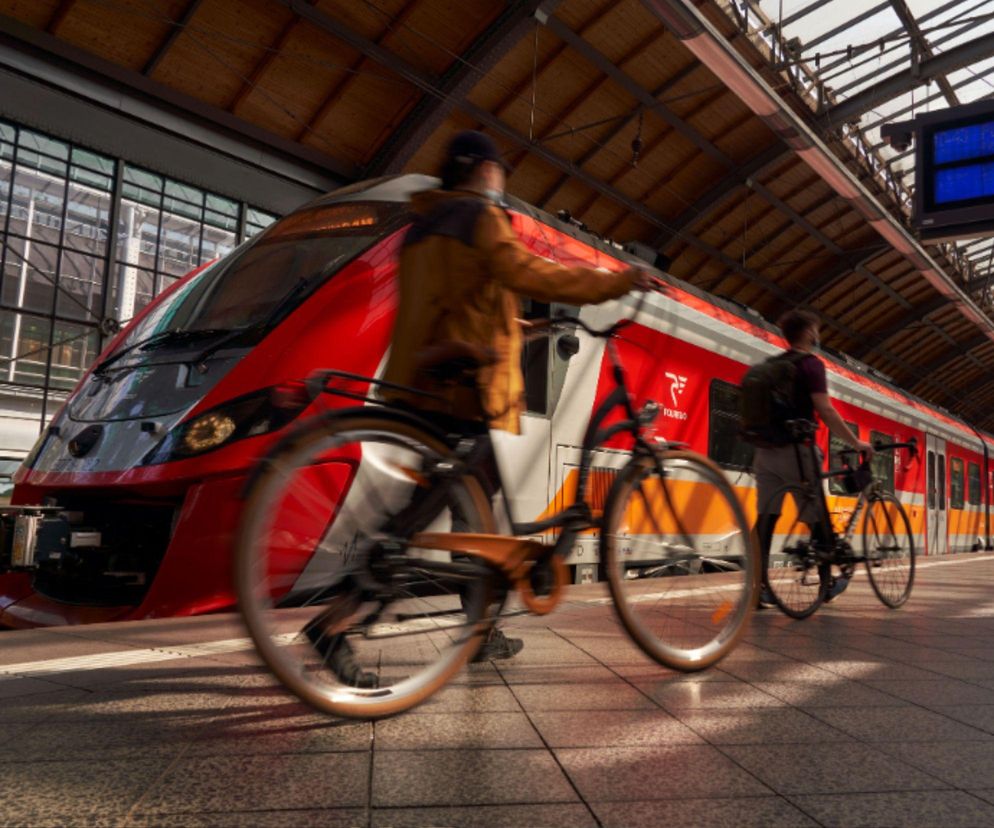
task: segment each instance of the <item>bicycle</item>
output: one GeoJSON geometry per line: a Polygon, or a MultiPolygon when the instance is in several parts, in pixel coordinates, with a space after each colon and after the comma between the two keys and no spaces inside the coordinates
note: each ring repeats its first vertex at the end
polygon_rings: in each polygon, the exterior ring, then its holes
{"type": "MultiPolygon", "coordinates": [[[[821,464],[813,440],[816,424],[805,420],[793,420],[785,424],[792,435],[803,484],[782,486],[768,499],[768,504],[781,504],[776,512],[767,506],[766,513],[777,514],[770,551],[764,562],[764,581],[777,605],[785,614],[796,619],[808,618],[825,601],[832,577],[831,566],[837,566],[850,577],[859,563],[864,563],[873,592],[886,607],[897,609],[907,601],[913,585],[915,569],[914,541],[909,519],[903,506],[893,494],[883,491],[879,481],[874,479],[867,457],[854,467],[845,459],[858,453],[854,450],[841,451],[846,466],[819,473],[816,481],[804,472],[800,446],[805,445],[810,453],[811,468],[819,469],[821,464]],[[858,494],[857,501],[841,533],[834,530],[821,480],[839,476],[848,494],[858,494]],[[852,541],[861,517],[862,554],[854,551],[852,541]]],[[[912,458],[917,455],[917,441],[913,438],[906,442],[874,445],[877,452],[908,449],[912,458]]]]}
{"type": "MultiPolygon", "coordinates": [[[[366,403],[310,418],[281,440],[258,464],[247,487],[236,551],[236,587],[241,613],[262,660],[291,692],[321,711],[363,720],[397,713],[426,700],[470,660],[492,628],[510,592],[515,592],[526,610],[543,616],[559,604],[570,576],[564,560],[582,533],[599,531],[600,568],[622,625],[643,651],[664,666],[683,671],[702,670],[723,657],[739,640],[751,615],[759,587],[759,562],[739,500],[719,467],[705,457],[651,435],[648,429],[659,407],[650,401],[636,411],[614,340],[640,311],[641,298],[633,314],[600,331],[574,315],[550,320],[545,333],[580,330],[605,341],[615,387],[593,413],[585,433],[572,503],[552,516],[532,522],[514,522],[504,485],[500,487],[512,534],[496,535],[496,517],[475,473],[490,439],[443,432],[415,412],[386,405],[367,388],[388,383],[339,371],[324,371],[308,380],[313,393],[330,393],[366,403]],[[591,488],[603,489],[604,470],[592,468],[593,449],[620,434],[627,434],[632,449],[615,475],[600,511],[587,502],[591,488]],[[363,675],[375,674],[375,686],[357,687],[324,665],[327,650],[346,642],[363,675]],[[683,577],[651,577],[685,571],[683,577]]],[[[458,358],[436,369],[469,385],[473,366],[458,358]]]]}

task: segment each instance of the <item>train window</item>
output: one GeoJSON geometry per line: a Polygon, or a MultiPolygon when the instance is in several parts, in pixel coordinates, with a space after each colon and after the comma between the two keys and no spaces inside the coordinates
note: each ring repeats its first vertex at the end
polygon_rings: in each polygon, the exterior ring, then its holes
{"type": "Polygon", "coordinates": [[[928,451],[927,456],[927,509],[936,509],[935,465],[935,455],[933,451],[928,451]]]}
{"type": "Polygon", "coordinates": [[[981,479],[980,468],[978,464],[970,461],[967,468],[967,500],[969,504],[975,506],[980,505],[981,501],[981,479]]]}
{"type": "MultiPolygon", "coordinates": [[[[576,325],[557,326],[557,332],[552,335],[540,335],[525,341],[522,346],[521,363],[525,386],[525,406],[527,412],[548,416],[553,414],[563,391],[570,362],[579,351],[580,345],[575,333],[576,325]]],[[[527,299],[522,302],[522,318],[526,320],[544,320],[562,315],[573,316],[579,315],[580,307],[562,303],[545,303],[527,299]]]]}
{"type": "Polygon", "coordinates": [[[734,384],[715,379],[711,382],[709,392],[709,425],[708,454],[716,462],[726,467],[744,469],[751,467],[754,451],[753,446],[742,439],[739,434],[739,401],[741,390],[734,384]]]}
{"type": "Polygon", "coordinates": [[[946,482],[945,455],[941,454],[937,454],[937,472],[936,479],[937,487],[938,507],[940,511],[946,511],[946,482]]]}
{"type": "Polygon", "coordinates": [[[956,509],[962,509],[964,505],[964,471],[963,460],[959,458],[951,457],[949,461],[950,477],[950,507],[956,509]]]}
{"type": "MultiPolygon", "coordinates": [[[[838,469],[842,468],[844,464],[841,452],[849,448],[847,444],[836,436],[831,435],[829,441],[829,469],[838,469]]],[[[829,490],[830,494],[839,495],[846,493],[841,478],[833,477],[829,479],[829,490]]],[[[858,435],[858,428],[855,423],[847,422],[845,423],[853,433],[858,435]]]]}
{"type": "MultiPolygon", "coordinates": [[[[871,461],[871,467],[875,478],[880,481],[884,490],[893,493],[895,488],[895,475],[894,454],[890,451],[875,453],[871,461]]],[[[892,436],[881,432],[870,431],[870,444],[880,443],[887,444],[895,442],[892,436]]]]}
{"type": "MultiPolygon", "coordinates": [[[[525,342],[522,349],[522,371],[524,378],[526,411],[544,415],[549,413],[550,338],[546,336],[539,336],[525,342]]],[[[532,300],[526,300],[523,304],[523,318],[527,320],[532,319],[548,319],[550,314],[550,305],[532,300]]]]}

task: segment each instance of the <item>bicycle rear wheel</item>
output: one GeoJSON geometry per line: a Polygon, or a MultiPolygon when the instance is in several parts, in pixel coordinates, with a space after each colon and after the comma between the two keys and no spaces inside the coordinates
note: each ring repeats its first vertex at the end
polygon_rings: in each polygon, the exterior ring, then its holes
{"type": "Polygon", "coordinates": [[[481,561],[435,550],[411,548],[406,541],[415,531],[493,532],[493,514],[477,480],[460,469],[460,462],[442,442],[409,423],[381,412],[337,412],[306,421],[261,461],[247,491],[237,539],[235,567],[239,607],[260,656],[282,683],[302,700],[327,713],[358,718],[375,718],[411,708],[440,687],[474,654],[494,621],[500,599],[492,571],[481,561]]]}
{"type": "Polygon", "coordinates": [[[684,671],[701,670],[715,663],[737,643],[751,615],[759,582],[759,561],[738,499],[719,467],[706,458],[689,451],[665,451],[654,457],[636,456],[624,467],[610,490],[605,507],[600,542],[600,554],[618,616],[628,633],[648,655],[668,668],[684,671]]]}
{"type": "Polygon", "coordinates": [[[902,505],[893,495],[881,493],[873,496],[868,500],[862,526],[862,540],[866,568],[872,588],[882,603],[891,608],[897,608],[904,604],[910,595],[915,576],[915,555],[913,538],[909,519],[902,505]]]}
{"type": "Polygon", "coordinates": [[[820,504],[811,493],[797,486],[784,486],[770,498],[770,504],[780,504],[773,530],[771,548],[765,562],[765,582],[777,605],[785,614],[796,619],[804,619],[814,613],[825,599],[830,577],[830,566],[819,562],[812,537],[812,527],[819,521],[820,504]]]}

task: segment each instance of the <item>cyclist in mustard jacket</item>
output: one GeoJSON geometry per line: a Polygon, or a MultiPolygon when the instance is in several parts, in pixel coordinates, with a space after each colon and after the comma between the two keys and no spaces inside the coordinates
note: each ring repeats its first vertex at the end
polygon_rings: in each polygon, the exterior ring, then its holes
{"type": "MultiPolygon", "coordinates": [[[[529,252],[517,237],[501,204],[506,173],[493,140],[478,131],[459,132],[449,144],[442,171],[442,188],[416,194],[411,202],[417,218],[405,238],[400,258],[398,308],[385,380],[431,391],[445,397],[445,402],[429,403],[410,394],[405,401],[424,410],[437,410],[470,421],[488,418],[491,427],[519,434],[524,385],[521,369],[520,297],[573,304],[597,303],[623,295],[636,287],[648,287],[648,276],[638,268],[612,272],[579,267],[565,267],[529,252]],[[482,365],[477,374],[478,399],[453,387],[441,388],[420,367],[428,353],[456,345],[475,354],[482,365]]],[[[404,394],[392,394],[391,399],[405,399],[404,394]]]]}

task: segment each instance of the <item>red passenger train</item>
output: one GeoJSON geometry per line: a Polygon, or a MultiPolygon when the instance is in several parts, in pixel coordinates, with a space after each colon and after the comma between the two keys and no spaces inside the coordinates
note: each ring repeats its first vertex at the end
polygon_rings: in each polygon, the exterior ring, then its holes
{"type": "MultiPolygon", "coordinates": [[[[0,552],[0,626],[28,627],[207,613],[232,607],[231,546],[245,477],[254,459],[293,421],[331,406],[353,404],[325,394],[312,401],[301,381],[318,368],[333,368],[373,377],[382,368],[394,314],[397,252],[410,217],[406,205],[412,192],[435,185],[434,179],[411,175],[356,184],[307,204],[223,258],[193,272],[156,299],[115,338],[48,427],[17,473],[12,503],[21,507],[1,522],[6,539],[0,552]]],[[[618,344],[640,404],[650,398],[661,406],[656,429],[668,439],[684,441],[723,464],[751,513],[755,512],[755,490],[747,469],[750,449],[737,438],[737,384],[748,366],[784,347],[773,328],[743,309],[673,280],[671,295],[649,297],[638,321],[618,344]]],[[[925,449],[917,460],[879,456],[876,471],[907,506],[920,554],[934,555],[989,546],[992,478],[988,458],[994,439],[894,387],[862,365],[826,355],[832,393],[841,414],[865,439],[906,441],[914,436],[925,449]]],[[[517,519],[530,520],[554,510],[571,484],[587,419],[609,384],[602,344],[583,337],[578,352],[574,341],[532,342],[525,353],[527,411],[521,437],[496,433],[495,445],[517,519]]],[[[511,201],[512,224],[528,248],[561,263],[619,269],[638,261],[626,252],[521,202],[511,201]]],[[[596,577],[596,538],[581,539],[569,560],[578,581],[596,577]]],[[[583,309],[584,317],[599,325],[626,313],[622,301],[583,309]]],[[[600,450],[594,465],[608,473],[624,460],[623,446],[600,450]]],[[[829,506],[842,513],[854,499],[833,491],[829,506]]],[[[527,312],[543,317],[556,309],[531,303],[527,312]]]]}

